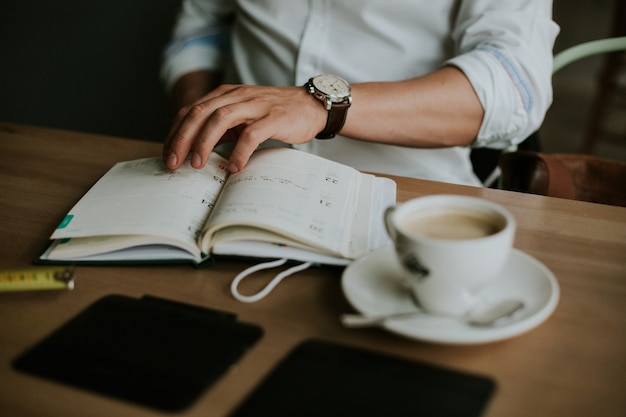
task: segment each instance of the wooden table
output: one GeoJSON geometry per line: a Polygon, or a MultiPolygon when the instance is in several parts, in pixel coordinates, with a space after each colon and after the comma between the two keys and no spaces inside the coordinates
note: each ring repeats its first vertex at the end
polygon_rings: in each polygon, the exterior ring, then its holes
{"type": "MultiPolygon", "coordinates": [[[[324,268],[305,271],[284,281],[267,299],[251,304],[238,303],[228,292],[232,277],[247,264],[227,260],[207,269],[196,269],[190,266],[78,267],[75,290],[71,291],[0,293],[0,416],[145,416],[159,414],[151,410],[20,373],[10,367],[11,360],[96,300],[112,292],[137,297],[148,294],[237,313],[241,320],[260,324],[266,332],[261,340],[245,355],[236,368],[222,378],[182,415],[225,417],[291,348],[308,337],[319,337],[467,371],[491,375],[499,387],[485,415],[514,417],[543,416],[624,416],[626,408],[626,208],[622,208],[487,189],[460,186],[397,177],[399,202],[425,194],[452,193],[483,197],[508,207],[517,218],[519,228],[514,246],[543,262],[558,278],[562,299],[553,315],[539,327],[523,335],[501,342],[472,346],[448,346],[412,341],[378,329],[348,330],[339,325],[338,315],[352,311],[340,288],[341,270],[324,268]]],[[[160,154],[160,144],[4,123],[0,125],[0,228],[1,234],[0,269],[28,268],[47,245],[49,235],[73,204],[84,194],[93,182],[117,161],[160,154]]],[[[266,276],[261,275],[246,285],[262,285],[266,276]]]]}

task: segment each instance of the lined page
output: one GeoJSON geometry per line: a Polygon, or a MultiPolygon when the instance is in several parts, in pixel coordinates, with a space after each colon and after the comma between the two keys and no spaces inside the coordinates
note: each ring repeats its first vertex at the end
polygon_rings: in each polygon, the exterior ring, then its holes
{"type": "Polygon", "coordinates": [[[226,161],[217,154],[212,154],[205,168],[198,170],[191,168],[188,162],[174,172],[164,167],[159,157],[148,158],[118,163],[97,182],[70,211],[64,220],[52,235],[52,239],[94,236],[127,235],[157,235],[195,243],[227,177],[226,161]]]}
{"type": "Polygon", "coordinates": [[[208,251],[211,244],[211,234],[217,229],[231,225],[245,225],[268,229],[279,235],[290,236],[307,244],[346,256],[349,252],[351,228],[354,216],[360,184],[361,173],[350,167],[296,150],[283,148],[267,148],[256,152],[244,170],[230,176],[211,216],[202,247],[203,251],[208,251]]]}

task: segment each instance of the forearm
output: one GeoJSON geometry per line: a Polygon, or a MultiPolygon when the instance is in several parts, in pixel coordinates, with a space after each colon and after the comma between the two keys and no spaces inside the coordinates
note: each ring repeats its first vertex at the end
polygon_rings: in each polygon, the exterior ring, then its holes
{"type": "MultiPolygon", "coordinates": [[[[298,86],[272,87],[241,85],[223,85],[205,95],[192,106],[183,108],[178,112],[164,147],[164,160],[170,169],[177,169],[188,154],[191,154],[191,165],[196,168],[202,168],[215,145],[228,139],[237,141],[232,153],[229,171],[236,172],[245,166],[250,156],[261,142],[271,138],[290,144],[300,144],[309,141],[324,128],[328,115],[323,105],[303,88],[298,86]]],[[[482,107],[472,87],[461,71],[454,68],[445,68],[430,75],[405,81],[381,83],[366,83],[354,85],[352,106],[341,134],[362,140],[414,147],[440,147],[469,145],[477,135],[483,115],[482,107]]],[[[183,90],[185,82],[193,80],[190,76],[180,82],[183,90]]]]}
{"type": "Polygon", "coordinates": [[[357,139],[414,147],[430,147],[463,146],[471,144],[477,136],[484,113],[482,106],[469,81],[461,71],[453,67],[446,67],[425,76],[398,82],[378,82],[354,84],[352,88],[353,104],[350,108],[346,123],[340,134],[357,139]]]}
{"type": "Polygon", "coordinates": [[[203,70],[199,70],[188,73],[179,78],[172,87],[171,96],[173,107],[175,111],[198,100],[210,91],[217,86],[219,76],[214,72],[203,70]]]}

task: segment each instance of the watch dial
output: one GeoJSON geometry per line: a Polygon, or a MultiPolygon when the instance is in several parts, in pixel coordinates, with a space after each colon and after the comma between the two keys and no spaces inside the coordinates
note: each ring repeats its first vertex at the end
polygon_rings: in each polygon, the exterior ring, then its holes
{"type": "Polygon", "coordinates": [[[333,98],[343,98],[350,95],[350,88],[348,83],[344,80],[336,76],[330,75],[321,75],[314,78],[313,81],[314,86],[319,90],[333,98]]]}

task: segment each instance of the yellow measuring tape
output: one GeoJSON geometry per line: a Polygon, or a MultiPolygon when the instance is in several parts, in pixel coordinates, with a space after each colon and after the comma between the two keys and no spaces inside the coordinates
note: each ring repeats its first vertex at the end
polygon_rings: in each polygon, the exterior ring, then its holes
{"type": "Polygon", "coordinates": [[[39,290],[73,289],[74,285],[74,279],[73,268],[59,268],[52,268],[25,270],[8,270],[0,271],[0,292],[16,291],[39,290]]]}

